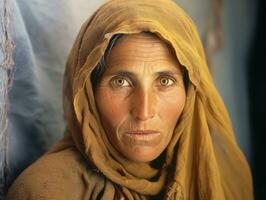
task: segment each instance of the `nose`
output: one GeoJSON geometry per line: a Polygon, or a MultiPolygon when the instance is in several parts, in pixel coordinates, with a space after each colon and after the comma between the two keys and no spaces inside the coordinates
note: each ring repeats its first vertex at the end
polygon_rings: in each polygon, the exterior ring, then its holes
{"type": "Polygon", "coordinates": [[[132,100],[132,108],[131,113],[135,119],[142,121],[144,121],[150,119],[154,117],[156,113],[156,96],[154,92],[155,91],[140,89],[139,90],[135,92],[134,97],[132,100]]]}

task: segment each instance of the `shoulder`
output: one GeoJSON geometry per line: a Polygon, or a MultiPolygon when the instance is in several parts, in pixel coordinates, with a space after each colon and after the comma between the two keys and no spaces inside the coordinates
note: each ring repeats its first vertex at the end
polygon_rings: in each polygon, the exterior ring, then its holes
{"type": "Polygon", "coordinates": [[[80,153],[74,148],[70,148],[61,151],[45,155],[25,170],[17,179],[13,184],[9,191],[7,196],[7,200],[42,200],[55,199],[59,200],[78,199],[84,199],[84,195],[85,191],[88,191],[95,187],[94,183],[105,182],[105,178],[91,170],[87,163],[80,153]]]}

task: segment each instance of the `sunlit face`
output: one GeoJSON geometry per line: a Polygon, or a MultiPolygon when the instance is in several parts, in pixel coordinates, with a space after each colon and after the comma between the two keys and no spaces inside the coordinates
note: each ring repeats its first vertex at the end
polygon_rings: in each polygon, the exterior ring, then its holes
{"type": "Polygon", "coordinates": [[[165,43],[160,39],[154,35],[141,33],[129,35],[122,37],[113,48],[106,59],[106,69],[95,91],[95,96],[98,109],[104,129],[112,145],[122,154],[128,159],[139,162],[148,162],[153,160],[159,156],[165,149],[170,141],[176,124],[181,114],[185,104],[186,95],[183,80],[182,70],[176,58],[165,43]]]}

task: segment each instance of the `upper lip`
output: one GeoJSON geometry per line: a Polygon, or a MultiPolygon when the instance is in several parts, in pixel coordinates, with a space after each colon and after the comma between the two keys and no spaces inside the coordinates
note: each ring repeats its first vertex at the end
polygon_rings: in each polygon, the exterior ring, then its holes
{"type": "Polygon", "coordinates": [[[132,131],[128,131],[127,134],[152,134],[159,133],[159,131],[153,130],[134,130],[132,131]]]}

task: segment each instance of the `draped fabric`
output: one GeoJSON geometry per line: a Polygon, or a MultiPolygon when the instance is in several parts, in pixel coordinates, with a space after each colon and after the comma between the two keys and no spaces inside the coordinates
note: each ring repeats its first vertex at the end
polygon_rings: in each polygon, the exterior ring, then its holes
{"type": "Polygon", "coordinates": [[[14,65],[13,56],[14,44],[13,39],[11,36],[11,19],[10,15],[11,15],[10,3],[8,0],[4,0],[0,2],[0,60],[0,200],[3,199],[3,195],[5,190],[6,179],[8,172],[8,158],[7,154],[8,150],[7,151],[8,145],[8,106],[9,104],[8,91],[10,87],[13,80],[13,73],[14,65]]]}
{"type": "Polygon", "coordinates": [[[64,110],[67,123],[65,138],[56,145],[43,157],[24,172],[14,184],[9,193],[8,199],[47,199],[119,199],[123,197],[127,199],[202,199],[206,200],[239,199],[244,200],[253,198],[252,183],[248,165],[236,142],[228,114],[209,72],[204,53],[195,25],[187,14],[171,0],[110,0],[98,9],[83,25],[70,52],[66,67],[64,82],[64,110]],[[127,34],[140,33],[145,31],[154,33],[173,48],[176,56],[181,65],[188,71],[189,83],[185,108],[175,128],[173,136],[165,151],[165,158],[159,169],[155,168],[149,163],[139,163],[131,161],[121,155],[110,143],[102,126],[96,106],[90,76],[102,57],[112,37],[117,34],[127,34]]]}

